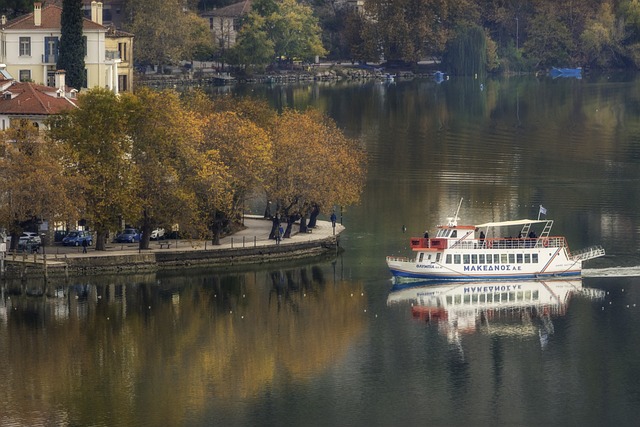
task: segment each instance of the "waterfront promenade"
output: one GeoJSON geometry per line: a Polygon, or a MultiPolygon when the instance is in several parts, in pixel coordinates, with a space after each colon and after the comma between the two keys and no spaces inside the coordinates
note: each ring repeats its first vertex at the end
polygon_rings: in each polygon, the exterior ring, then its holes
{"type": "MultiPolygon", "coordinates": [[[[330,221],[319,221],[310,233],[292,233],[291,238],[283,239],[279,244],[268,238],[272,224],[271,220],[258,216],[245,216],[244,221],[245,229],[221,239],[221,245],[214,245],[209,241],[188,239],[151,241],[148,250],[140,250],[137,243],[130,244],[108,243],[105,251],[97,251],[92,247],[87,248],[87,253],[83,253],[82,247],[66,247],[59,245],[49,245],[40,249],[38,254],[9,253],[5,254],[5,277],[19,277],[41,275],[93,274],[102,271],[109,272],[153,270],[168,268],[199,266],[209,266],[224,267],[241,264],[256,264],[272,261],[280,261],[313,256],[339,248],[339,235],[345,228],[341,225],[336,223],[335,232],[330,221]]],[[[299,229],[296,223],[294,230],[299,229]]]]}

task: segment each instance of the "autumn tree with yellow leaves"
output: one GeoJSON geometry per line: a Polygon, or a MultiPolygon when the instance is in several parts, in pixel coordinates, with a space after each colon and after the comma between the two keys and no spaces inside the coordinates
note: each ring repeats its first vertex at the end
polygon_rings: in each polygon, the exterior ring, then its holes
{"type": "Polygon", "coordinates": [[[12,121],[12,127],[0,134],[0,223],[4,224],[12,236],[11,249],[17,249],[18,237],[27,226],[35,228],[38,222],[44,219],[65,221],[79,218],[84,208],[83,199],[75,197],[82,187],[83,180],[77,176],[65,174],[62,161],[64,157],[63,147],[58,144],[45,144],[37,127],[27,120],[12,121]]]}
{"type": "Polygon", "coordinates": [[[304,112],[286,110],[276,119],[272,131],[274,152],[273,165],[266,180],[266,192],[268,200],[275,202],[277,219],[271,232],[274,238],[277,222],[281,219],[287,222],[284,238],[290,236],[294,222],[300,220],[301,232],[306,232],[306,222],[310,215],[316,215],[323,209],[327,210],[336,205],[348,205],[358,202],[365,183],[366,155],[358,140],[347,138],[331,119],[311,109],[304,112]]]}
{"type": "Polygon", "coordinates": [[[195,235],[203,234],[206,230],[198,224],[198,205],[195,188],[198,175],[197,170],[203,162],[199,159],[197,148],[202,142],[204,122],[198,115],[188,109],[175,91],[154,91],[146,88],[140,90],[134,95],[124,95],[123,100],[129,112],[127,124],[128,133],[132,144],[131,160],[138,172],[138,185],[133,189],[136,199],[137,210],[132,220],[139,224],[142,232],[140,243],[140,249],[148,249],[152,228],[163,227],[167,228],[176,223],[183,224],[182,231],[195,235]]]}
{"type": "Polygon", "coordinates": [[[140,173],[135,163],[131,161],[132,141],[127,129],[128,117],[128,103],[108,90],[99,88],[91,90],[79,97],[77,108],[51,118],[50,143],[63,145],[69,155],[64,164],[69,174],[83,176],[87,183],[83,193],[77,195],[76,200],[83,200],[86,204],[85,218],[90,226],[96,231],[96,250],[104,250],[108,231],[120,228],[120,220],[128,218],[137,218],[138,201],[134,190],[139,184],[140,173]]]}

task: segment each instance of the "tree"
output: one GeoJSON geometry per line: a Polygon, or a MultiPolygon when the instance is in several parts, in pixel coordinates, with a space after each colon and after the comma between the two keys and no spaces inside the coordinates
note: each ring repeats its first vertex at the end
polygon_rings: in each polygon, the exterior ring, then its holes
{"type": "Polygon", "coordinates": [[[541,10],[529,23],[529,36],[523,46],[525,54],[530,57],[537,60],[536,66],[548,66],[569,65],[570,59],[569,53],[573,51],[573,42],[568,26],[562,22],[558,18],[557,14],[553,8],[546,8],[541,10]]]}
{"type": "Polygon", "coordinates": [[[87,183],[83,193],[86,201],[86,209],[84,217],[97,234],[96,243],[96,250],[105,250],[105,243],[109,230],[121,228],[119,221],[125,218],[136,218],[139,211],[137,193],[133,190],[139,186],[139,175],[136,164],[132,162],[132,141],[127,128],[129,111],[127,111],[128,103],[107,89],[93,88],[78,98],[78,108],[52,118],[49,136],[52,142],[67,147],[68,157],[64,162],[72,175],[83,176],[87,183]]]}
{"type": "Polygon", "coordinates": [[[240,65],[246,68],[251,65],[262,66],[272,63],[275,56],[274,43],[269,39],[267,31],[264,28],[265,19],[258,15],[252,15],[248,22],[243,26],[238,34],[236,45],[228,51],[224,58],[229,63],[235,65],[240,65]]]}
{"type": "Polygon", "coordinates": [[[85,43],[83,39],[83,21],[82,0],[63,0],[63,6],[61,18],[61,34],[57,67],[60,70],[64,70],[66,74],[66,83],[70,86],[79,90],[86,87],[86,81],[84,55],[85,43]]]}
{"type": "Polygon", "coordinates": [[[235,50],[235,58],[238,63],[252,63],[263,64],[272,48],[275,58],[289,62],[295,60],[313,60],[315,56],[321,56],[326,54],[321,40],[318,19],[313,15],[313,11],[309,6],[301,5],[295,0],[286,0],[276,3],[272,0],[258,0],[252,6],[252,11],[248,16],[244,25],[247,29],[241,31],[235,50]]]}
{"type": "Polygon", "coordinates": [[[199,160],[196,155],[197,148],[202,141],[202,130],[204,122],[186,107],[174,91],[155,91],[145,88],[132,95],[128,94],[123,101],[129,111],[127,128],[132,144],[131,160],[139,174],[137,178],[138,185],[133,190],[137,200],[137,212],[129,219],[140,224],[143,236],[140,242],[140,249],[148,249],[151,232],[154,227],[168,227],[176,223],[184,224],[183,231],[195,234],[202,230],[198,226],[197,205],[191,176],[199,160]]]}
{"type": "Polygon", "coordinates": [[[487,54],[488,50],[487,43],[487,39],[483,29],[477,26],[467,28],[462,28],[457,37],[450,41],[449,45],[443,58],[443,62],[453,75],[485,75],[488,65],[487,54]]]}
{"type": "Polygon", "coordinates": [[[183,0],[147,0],[129,2],[127,12],[129,19],[125,25],[127,30],[135,34],[136,38],[136,60],[143,64],[159,66],[161,72],[164,65],[175,64],[184,59],[194,59],[195,52],[206,52],[212,50],[212,39],[205,21],[190,11],[183,11],[183,0]]]}
{"type": "Polygon", "coordinates": [[[0,149],[2,153],[0,157],[0,221],[13,236],[11,249],[16,249],[20,232],[27,226],[42,220],[55,221],[66,221],[79,218],[84,208],[84,200],[82,196],[82,180],[77,177],[66,174],[63,165],[63,147],[57,143],[45,144],[37,127],[25,120],[12,121],[12,127],[0,134],[0,149]]]}
{"type": "MultiPolygon", "coordinates": [[[[286,219],[288,225],[284,235],[289,238],[294,221],[300,219],[301,231],[306,231],[306,218],[314,211],[319,211],[335,205],[344,205],[356,203],[359,199],[364,184],[366,165],[366,157],[364,151],[357,140],[346,138],[333,121],[312,109],[302,113],[286,109],[277,119],[272,130],[272,136],[274,149],[273,166],[265,182],[268,200],[274,201],[276,205],[276,221],[280,218],[286,219]]],[[[275,237],[276,222],[271,237],[275,237]]]]}
{"type": "Polygon", "coordinates": [[[33,9],[33,3],[37,0],[0,0],[0,13],[7,15],[9,19],[31,12],[33,9]]]}

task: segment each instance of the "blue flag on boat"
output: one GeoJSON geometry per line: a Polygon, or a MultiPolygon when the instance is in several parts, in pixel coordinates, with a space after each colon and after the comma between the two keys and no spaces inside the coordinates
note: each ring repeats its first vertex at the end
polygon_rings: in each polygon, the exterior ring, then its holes
{"type": "Polygon", "coordinates": [[[541,205],[540,204],[539,213],[539,214],[544,215],[548,214],[547,213],[547,209],[545,208],[541,205]]]}

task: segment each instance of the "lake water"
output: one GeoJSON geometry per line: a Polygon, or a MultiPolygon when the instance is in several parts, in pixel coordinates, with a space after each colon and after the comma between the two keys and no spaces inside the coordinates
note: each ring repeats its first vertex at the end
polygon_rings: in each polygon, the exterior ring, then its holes
{"type": "Polygon", "coordinates": [[[524,77],[483,81],[453,78],[440,84],[427,80],[356,85],[250,86],[237,91],[269,99],[277,108],[315,106],[331,115],[350,136],[362,138],[370,156],[368,181],[361,205],[337,209],[347,230],[340,240],[345,251],[335,258],[216,274],[206,270],[158,274],[84,278],[56,286],[54,298],[15,295],[3,287],[0,302],[0,426],[161,426],[441,425],[634,425],[640,421],[640,259],[637,254],[640,230],[640,79],[621,75],[606,75],[579,80],[524,77]],[[555,222],[553,234],[566,236],[572,250],[601,243],[608,256],[588,262],[583,280],[536,283],[501,284],[496,293],[520,302],[476,310],[470,305],[446,306],[453,287],[393,289],[385,263],[385,255],[408,255],[408,240],[452,216],[462,197],[461,222],[477,223],[537,216],[540,204],[555,222]]]}

